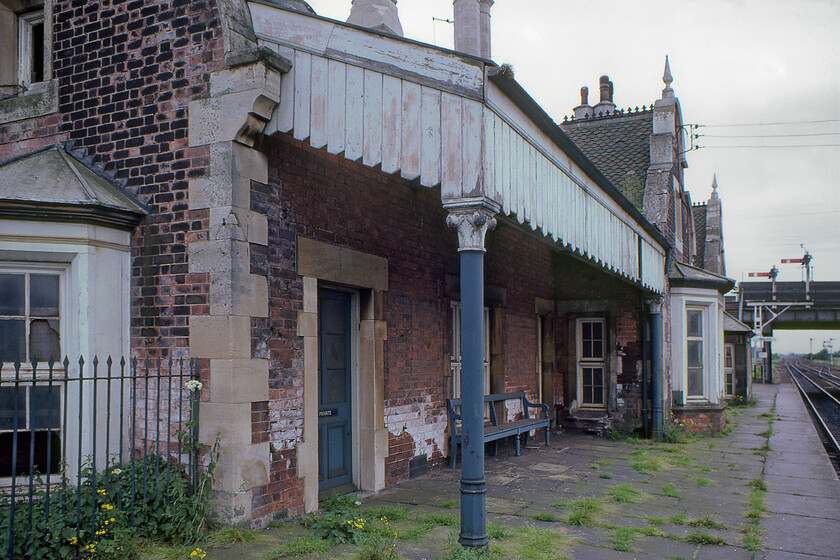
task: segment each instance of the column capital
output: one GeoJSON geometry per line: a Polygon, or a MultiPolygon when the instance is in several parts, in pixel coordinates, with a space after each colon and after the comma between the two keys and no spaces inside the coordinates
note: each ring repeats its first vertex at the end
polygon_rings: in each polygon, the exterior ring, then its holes
{"type": "Polygon", "coordinates": [[[447,217],[447,226],[457,228],[459,239],[459,251],[472,250],[485,251],[484,243],[486,232],[496,228],[495,215],[500,211],[500,205],[490,199],[483,197],[479,198],[468,198],[454,199],[444,202],[443,206],[450,213],[447,217]]]}
{"type": "Polygon", "coordinates": [[[646,302],[649,308],[649,313],[655,315],[659,315],[662,311],[662,307],[664,303],[664,298],[660,297],[656,297],[652,298],[647,298],[646,302]]]}

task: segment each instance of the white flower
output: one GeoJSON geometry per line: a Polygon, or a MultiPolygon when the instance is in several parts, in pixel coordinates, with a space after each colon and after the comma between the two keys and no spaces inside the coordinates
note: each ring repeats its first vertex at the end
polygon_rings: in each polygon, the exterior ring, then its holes
{"type": "Polygon", "coordinates": [[[353,503],[357,506],[359,506],[363,503],[362,502],[357,500],[353,503]]]}
{"type": "Polygon", "coordinates": [[[118,468],[116,468],[112,470],[112,474],[116,475],[120,475],[122,472],[122,470],[118,468]]]}
{"type": "Polygon", "coordinates": [[[185,387],[187,390],[194,391],[200,391],[203,387],[202,383],[200,381],[196,380],[190,380],[186,383],[185,387]]]}

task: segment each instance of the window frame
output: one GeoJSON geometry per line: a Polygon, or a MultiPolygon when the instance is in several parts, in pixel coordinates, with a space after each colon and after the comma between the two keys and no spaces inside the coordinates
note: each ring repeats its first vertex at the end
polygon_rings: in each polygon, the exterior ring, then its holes
{"type": "Polygon", "coordinates": [[[685,336],[684,344],[685,360],[685,397],[687,401],[699,401],[708,399],[708,375],[710,364],[707,354],[709,349],[708,325],[708,318],[709,310],[708,306],[686,304],[684,314],[685,336]],[[699,356],[701,361],[699,366],[689,366],[689,346],[690,342],[700,342],[700,349],[699,356]],[[700,312],[700,335],[689,334],[689,316],[690,312],[700,312]],[[695,370],[699,369],[700,377],[700,394],[689,394],[691,369],[695,370]]]}
{"type": "MultiPolygon", "coordinates": [[[[585,317],[576,319],[576,330],[575,334],[576,342],[576,367],[577,387],[576,392],[578,407],[583,409],[606,410],[608,397],[607,374],[608,351],[607,353],[608,340],[607,323],[605,317],[585,317]],[[583,327],[584,323],[601,324],[601,356],[584,357],[583,327]],[[585,402],[586,389],[584,385],[584,369],[600,369],[601,387],[601,403],[585,402]]],[[[596,384],[592,383],[593,389],[596,384]]]]}
{"type": "MultiPolygon", "coordinates": [[[[30,324],[33,319],[54,319],[58,321],[59,349],[59,355],[53,359],[59,364],[65,354],[66,328],[67,307],[66,296],[68,292],[66,288],[66,274],[67,266],[62,264],[36,263],[20,263],[0,262],[0,274],[18,274],[26,276],[24,292],[25,307],[23,316],[17,315],[1,315],[1,319],[23,317],[25,323],[24,332],[26,360],[21,360],[21,371],[31,371],[30,334],[30,324]],[[32,317],[30,313],[30,283],[29,278],[33,275],[45,275],[58,276],[58,317],[32,317]]],[[[8,368],[4,368],[3,373],[5,379],[8,368]]],[[[39,363],[47,364],[47,360],[38,360],[39,363]]],[[[2,362],[10,364],[14,362],[2,362]]]]}
{"type": "Polygon", "coordinates": [[[48,38],[47,29],[47,20],[44,8],[17,15],[18,51],[17,55],[18,77],[18,82],[25,87],[35,83],[41,83],[49,80],[48,65],[46,59],[48,51],[46,43],[48,38]],[[32,80],[35,56],[31,49],[34,27],[40,24],[43,28],[43,39],[44,43],[42,51],[43,58],[41,64],[42,79],[38,81],[32,80]]]}
{"type": "Polygon", "coordinates": [[[730,397],[734,396],[735,378],[735,360],[734,355],[735,345],[731,343],[724,343],[724,356],[723,360],[724,368],[724,397],[730,397]],[[729,365],[727,365],[727,361],[729,361],[729,365]]]}

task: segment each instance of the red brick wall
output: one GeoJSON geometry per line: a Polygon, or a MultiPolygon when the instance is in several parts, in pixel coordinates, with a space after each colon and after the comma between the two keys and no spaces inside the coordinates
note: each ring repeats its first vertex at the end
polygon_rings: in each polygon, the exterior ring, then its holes
{"type": "MultiPolygon", "coordinates": [[[[270,486],[255,491],[255,515],[301,512],[302,502],[300,483],[296,480],[295,445],[302,432],[303,359],[301,338],[297,336],[297,314],[302,308],[302,281],[295,272],[297,234],[389,259],[389,290],[383,294],[383,311],[388,330],[385,346],[385,395],[386,425],[390,432],[385,484],[392,484],[408,477],[408,461],[419,452],[427,452],[431,467],[443,463],[445,418],[446,376],[448,369],[448,300],[445,277],[459,275],[456,231],[447,227],[438,189],[418,188],[409,182],[310,147],[283,134],[263,139],[258,146],[269,157],[269,185],[252,184],[252,209],[269,215],[268,251],[252,250],[252,272],[268,276],[270,307],[268,320],[253,319],[252,356],[270,359],[269,435],[273,452],[270,486]]],[[[486,285],[504,290],[503,316],[504,390],[525,390],[535,399],[539,384],[535,374],[536,344],[536,297],[552,300],[557,294],[576,296],[555,288],[557,258],[536,235],[525,234],[505,223],[487,234],[486,285]]],[[[628,291],[617,279],[604,284],[602,272],[593,274],[600,282],[592,297],[606,287],[621,295],[628,291]]],[[[262,433],[262,415],[255,423],[254,437],[262,433]]],[[[575,270],[561,276],[564,281],[578,280],[575,270]]]]}
{"type": "Polygon", "coordinates": [[[187,179],[203,173],[209,160],[207,148],[188,148],[188,102],[208,96],[209,74],[223,66],[222,34],[216,0],[152,0],[80,2],[76,0],[56,0],[54,4],[53,51],[54,78],[58,81],[59,113],[0,126],[0,157],[20,155],[57,142],[73,140],[79,154],[95,157],[95,163],[115,172],[117,181],[136,192],[151,213],[133,235],[132,247],[131,320],[132,353],[136,356],[188,356],[189,315],[207,314],[208,276],[188,273],[187,248],[190,241],[206,237],[208,212],[189,210],[187,179]]]}

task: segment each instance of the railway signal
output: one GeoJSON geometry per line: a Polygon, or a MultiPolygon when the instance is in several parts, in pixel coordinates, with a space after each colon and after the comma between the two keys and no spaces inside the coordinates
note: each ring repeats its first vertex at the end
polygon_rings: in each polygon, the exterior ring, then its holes
{"type": "Polygon", "coordinates": [[[781,264],[787,264],[800,263],[805,270],[805,277],[806,299],[810,299],[810,290],[811,268],[810,264],[813,258],[803,245],[800,246],[805,249],[805,253],[803,257],[796,259],[782,259],[781,264]]]}
{"type": "Polygon", "coordinates": [[[748,277],[765,277],[769,278],[771,282],[772,296],[775,301],[776,297],[776,286],[775,281],[779,271],[774,265],[768,272],[754,272],[748,273],[748,277]]]}

